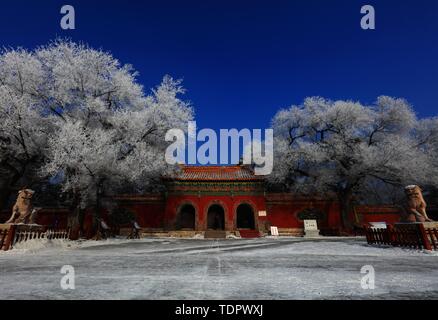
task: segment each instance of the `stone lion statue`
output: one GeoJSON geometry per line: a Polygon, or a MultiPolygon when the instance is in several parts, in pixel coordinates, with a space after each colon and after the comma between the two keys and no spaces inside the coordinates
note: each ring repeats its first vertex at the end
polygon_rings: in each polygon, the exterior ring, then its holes
{"type": "Polygon", "coordinates": [[[6,223],[12,223],[17,224],[21,223],[26,224],[34,224],[35,222],[36,215],[40,208],[34,208],[32,204],[32,198],[35,192],[30,189],[23,189],[18,192],[18,196],[15,204],[12,210],[12,214],[10,218],[6,223]]]}
{"type": "Polygon", "coordinates": [[[427,216],[426,209],[426,203],[423,197],[421,188],[416,185],[412,185],[405,187],[405,191],[406,199],[405,203],[403,207],[402,222],[428,222],[433,221],[427,216]]]}

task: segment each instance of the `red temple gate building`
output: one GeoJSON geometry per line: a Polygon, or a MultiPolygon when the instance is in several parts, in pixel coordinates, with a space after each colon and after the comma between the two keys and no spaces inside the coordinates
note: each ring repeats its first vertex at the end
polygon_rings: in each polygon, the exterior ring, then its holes
{"type": "MultiPolygon", "coordinates": [[[[168,231],[194,231],[203,232],[213,230],[225,231],[239,235],[266,233],[270,230],[270,226],[275,226],[279,228],[280,234],[289,235],[302,235],[304,230],[304,220],[309,219],[317,220],[321,233],[327,235],[338,235],[341,227],[340,211],[337,200],[297,197],[290,193],[268,192],[264,176],[256,176],[250,166],[237,165],[235,166],[182,166],[181,171],[177,176],[165,179],[166,189],[165,195],[123,196],[117,198],[121,205],[135,213],[138,222],[142,227],[155,231],[159,230],[168,231]]],[[[378,212],[382,215],[370,215],[371,211],[363,213],[361,209],[351,215],[351,219],[359,223],[383,219],[389,222],[396,222],[399,218],[399,212],[393,208],[386,208],[381,207],[378,212]]]]}
{"type": "MultiPolygon", "coordinates": [[[[166,192],[141,195],[123,195],[113,199],[120,206],[133,214],[137,222],[142,228],[145,235],[163,233],[178,236],[191,236],[202,233],[217,232],[245,237],[250,237],[268,233],[272,225],[278,227],[281,235],[303,235],[305,219],[316,220],[322,235],[339,235],[342,227],[338,202],[332,199],[308,198],[299,197],[291,193],[274,192],[267,190],[264,176],[256,176],[251,167],[242,165],[234,166],[182,166],[180,172],[174,177],[164,179],[166,192]]],[[[357,225],[375,221],[393,223],[399,221],[399,209],[389,206],[370,207],[364,206],[357,206],[350,216],[351,222],[357,225]]],[[[36,222],[46,225],[53,225],[55,220],[58,227],[69,227],[68,216],[72,217],[66,209],[44,208],[36,222]]],[[[84,226],[85,234],[92,234],[92,215],[90,210],[86,216],[84,226]]],[[[10,212],[4,212],[1,220],[5,222],[10,212]]]]}
{"type": "Polygon", "coordinates": [[[168,180],[166,184],[168,190],[164,220],[166,229],[190,229],[202,231],[213,230],[233,231],[241,229],[248,230],[259,230],[263,228],[266,220],[266,205],[264,187],[264,179],[259,176],[255,176],[250,168],[243,166],[221,167],[187,167],[182,168],[181,173],[175,177],[168,180]]]}

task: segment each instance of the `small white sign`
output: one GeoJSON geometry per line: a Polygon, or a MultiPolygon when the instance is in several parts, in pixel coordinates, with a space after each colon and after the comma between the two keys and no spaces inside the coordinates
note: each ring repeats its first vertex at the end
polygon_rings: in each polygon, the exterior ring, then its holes
{"type": "Polygon", "coordinates": [[[270,231],[271,229],[271,235],[273,236],[277,236],[279,235],[278,228],[274,226],[271,226],[270,231]]]}
{"type": "Polygon", "coordinates": [[[258,215],[259,217],[263,217],[267,216],[266,211],[258,211],[258,215]]]}
{"type": "Polygon", "coordinates": [[[317,221],[315,220],[304,220],[304,227],[306,231],[317,231],[318,229],[317,225],[317,221]]]}

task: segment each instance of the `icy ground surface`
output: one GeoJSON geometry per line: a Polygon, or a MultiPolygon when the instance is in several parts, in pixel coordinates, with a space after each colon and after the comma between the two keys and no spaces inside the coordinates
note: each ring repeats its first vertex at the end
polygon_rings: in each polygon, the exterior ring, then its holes
{"type": "Polygon", "coordinates": [[[396,248],[368,246],[362,238],[348,239],[331,238],[320,240],[285,239],[223,240],[171,239],[114,240],[77,242],[37,240],[18,245],[14,250],[0,253],[0,299],[408,299],[412,298],[427,299],[438,299],[438,254],[396,248]],[[72,265],[75,269],[75,290],[61,290],[60,281],[63,276],[60,272],[62,265],[72,265]],[[375,290],[365,290],[361,288],[361,268],[365,265],[372,265],[376,271],[375,290]]]}

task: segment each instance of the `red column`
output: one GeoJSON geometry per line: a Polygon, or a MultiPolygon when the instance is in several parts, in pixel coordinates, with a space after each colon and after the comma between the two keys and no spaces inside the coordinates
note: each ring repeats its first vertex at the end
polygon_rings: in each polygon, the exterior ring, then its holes
{"type": "Polygon", "coordinates": [[[4,244],[4,251],[5,251],[9,250],[12,244],[14,237],[15,237],[16,225],[10,225],[8,232],[8,234],[6,238],[6,240],[4,244]]]}
{"type": "Polygon", "coordinates": [[[419,230],[422,240],[424,248],[425,249],[431,251],[432,249],[432,247],[430,243],[429,239],[427,235],[423,224],[421,223],[419,223],[418,226],[419,230]]]}

